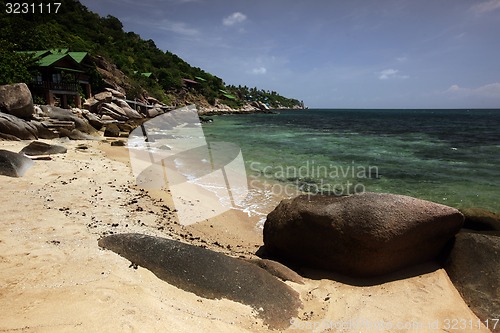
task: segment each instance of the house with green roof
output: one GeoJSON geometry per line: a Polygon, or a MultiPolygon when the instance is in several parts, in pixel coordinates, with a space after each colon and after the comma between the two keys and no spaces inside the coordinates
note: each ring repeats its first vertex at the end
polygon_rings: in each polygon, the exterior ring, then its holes
{"type": "Polygon", "coordinates": [[[73,104],[78,107],[82,105],[81,96],[88,98],[92,96],[90,81],[89,71],[92,66],[87,52],[70,52],[69,49],[50,49],[52,50],[30,51],[24,51],[21,53],[27,53],[32,55],[35,62],[34,69],[37,73],[32,83],[29,85],[33,95],[44,98],[47,104],[52,105],[58,104],[65,109],[69,104],[73,104]]]}

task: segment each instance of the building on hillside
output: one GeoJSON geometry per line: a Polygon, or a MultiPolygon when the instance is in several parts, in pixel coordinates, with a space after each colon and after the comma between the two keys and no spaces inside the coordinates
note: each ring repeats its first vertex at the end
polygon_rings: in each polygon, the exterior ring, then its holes
{"type": "Polygon", "coordinates": [[[90,70],[93,66],[90,60],[87,52],[71,52],[67,49],[51,49],[53,50],[31,51],[22,52],[32,54],[35,61],[34,71],[37,73],[33,80],[29,86],[33,95],[43,98],[48,105],[57,105],[64,108],[73,105],[80,108],[82,104],[81,97],[90,98],[92,95],[90,80],[90,70]]]}

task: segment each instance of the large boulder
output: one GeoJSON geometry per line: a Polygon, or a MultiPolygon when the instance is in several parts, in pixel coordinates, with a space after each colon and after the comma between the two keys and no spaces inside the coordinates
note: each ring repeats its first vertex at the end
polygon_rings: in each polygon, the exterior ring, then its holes
{"type": "Polygon", "coordinates": [[[0,150],[0,175],[3,175],[11,177],[22,177],[25,173],[34,163],[31,159],[21,154],[5,150],[0,150]]]}
{"type": "Polygon", "coordinates": [[[11,85],[4,85],[0,86],[0,111],[13,115],[20,118],[29,119],[33,116],[34,112],[34,108],[33,101],[31,93],[29,89],[25,83],[19,83],[11,85]]]}
{"type": "MultiPolygon", "coordinates": [[[[451,280],[466,302],[474,312],[483,322],[489,319],[490,325],[495,323],[490,320],[500,318],[500,237],[489,235],[474,233],[460,232],[456,237],[454,246],[445,265],[445,268],[451,280]]],[[[500,322],[494,329],[493,325],[488,326],[494,332],[500,332],[500,322]]]]}
{"type": "Polygon", "coordinates": [[[378,193],[362,193],[343,197],[317,195],[315,196],[303,195],[290,200],[284,200],[268,216],[264,226],[264,242],[266,252],[275,257],[352,276],[374,276],[393,272],[412,265],[422,263],[437,257],[450,239],[459,231],[463,222],[463,216],[457,209],[406,196],[378,193]]]}
{"type": "Polygon", "coordinates": [[[0,138],[7,140],[33,140],[38,139],[38,134],[37,127],[32,124],[31,123],[12,115],[0,112],[0,138]]]}
{"type": "Polygon", "coordinates": [[[272,329],[284,329],[290,326],[290,321],[298,315],[298,309],[302,306],[298,293],[263,269],[248,262],[206,249],[168,239],[137,234],[118,234],[105,237],[99,240],[99,246],[111,250],[128,259],[134,264],[141,266],[151,271],[159,278],[179,288],[205,298],[214,299],[224,298],[249,305],[254,309],[256,314],[272,329]]]}

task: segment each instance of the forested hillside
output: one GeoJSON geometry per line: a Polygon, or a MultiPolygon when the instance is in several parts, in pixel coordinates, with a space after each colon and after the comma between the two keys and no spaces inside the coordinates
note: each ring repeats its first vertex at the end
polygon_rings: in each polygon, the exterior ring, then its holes
{"type": "MultiPolygon", "coordinates": [[[[223,80],[199,68],[193,67],[171,52],[158,49],[153,40],[144,40],[134,32],[124,32],[122,23],[113,16],[102,17],[90,11],[77,0],[63,0],[57,14],[6,14],[6,4],[10,1],[0,0],[2,10],[0,16],[0,73],[0,85],[29,77],[25,69],[31,61],[26,56],[15,54],[14,51],[41,50],[56,48],[68,48],[73,51],[87,51],[94,57],[100,56],[112,63],[128,77],[129,83],[126,88],[128,97],[133,98],[142,93],[144,88],[154,97],[168,104],[186,89],[183,79],[195,81],[197,86],[190,93],[204,98],[212,106],[218,101],[235,108],[252,101],[259,101],[272,108],[281,107],[296,107],[300,104],[298,100],[285,98],[275,93],[267,92],[254,88],[252,94],[246,93],[248,89],[239,89],[235,87],[226,87],[223,80]],[[152,73],[152,77],[146,77],[140,73],[152,73]]],[[[103,82],[96,74],[92,83],[95,89],[103,88],[103,82]]]]}

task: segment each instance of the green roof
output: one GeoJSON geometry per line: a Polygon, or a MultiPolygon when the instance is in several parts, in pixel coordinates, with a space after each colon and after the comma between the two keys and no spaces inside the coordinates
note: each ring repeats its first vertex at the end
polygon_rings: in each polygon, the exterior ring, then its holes
{"type": "Polygon", "coordinates": [[[66,54],[50,54],[42,58],[37,61],[38,66],[43,67],[47,67],[53,64],[63,58],[67,56],[66,54]]]}
{"type": "Polygon", "coordinates": [[[207,80],[201,77],[197,76],[194,78],[200,81],[206,82],[207,80]]]}
{"type": "Polygon", "coordinates": [[[86,52],[69,52],[68,55],[73,58],[76,62],[81,63],[83,59],[87,56],[88,53],[86,52]]]}

